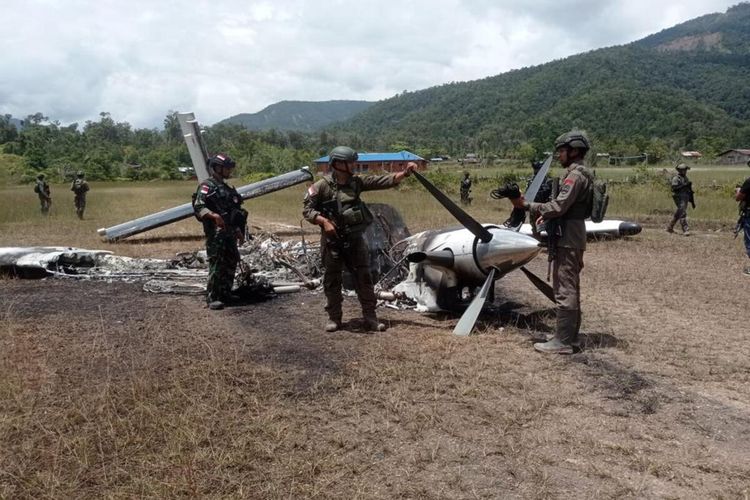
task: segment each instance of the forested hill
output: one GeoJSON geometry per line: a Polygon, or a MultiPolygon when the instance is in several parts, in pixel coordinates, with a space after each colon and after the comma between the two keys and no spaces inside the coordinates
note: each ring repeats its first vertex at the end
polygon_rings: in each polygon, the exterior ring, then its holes
{"type": "Polygon", "coordinates": [[[660,149],[699,149],[709,153],[736,147],[750,147],[750,3],[742,3],[723,13],[703,16],[627,45],[596,50],[538,66],[526,68],[471,82],[449,84],[399,95],[373,105],[338,128],[339,133],[350,130],[352,143],[362,142],[372,147],[384,147],[396,143],[414,148],[442,149],[454,152],[469,151],[506,154],[531,146],[538,152],[548,149],[552,139],[562,131],[575,127],[587,129],[601,150],[624,153],[660,149]]]}
{"type": "Polygon", "coordinates": [[[314,102],[300,101],[282,101],[269,106],[259,112],[250,114],[246,113],[235,115],[218,123],[224,124],[238,124],[250,130],[292,130],[304,132],[312,132],[336,122],[346,120],[369,107],[374,103],[366,101],[335,100],[333,101],[314,102]]]}

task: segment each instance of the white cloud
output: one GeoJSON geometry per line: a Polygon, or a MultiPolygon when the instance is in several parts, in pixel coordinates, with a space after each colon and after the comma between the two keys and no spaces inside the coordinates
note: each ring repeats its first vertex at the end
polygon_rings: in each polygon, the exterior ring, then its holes
{"type": "Polygon", "coordinates": [[[700,15],[725,10],[738,0],[526,0],[432,0],[355,2],[342,0],[177,0],[158,2],[147,0],[65,0],[5,0],[0,18],[0,44],[4,48],[0,63],[0,113],[21,117],[39,111],[64,123],[97,120],[100,112],[108,111],[116,121],[127,121],[136,127],[160,127],[168,110],[193,110],[201,121],[209,124],[237,113],[257,111],[279,100],[383,99],[405,90],[416,90],[448,82],[472,80],[602,47],[626,43],[700,15]]]}

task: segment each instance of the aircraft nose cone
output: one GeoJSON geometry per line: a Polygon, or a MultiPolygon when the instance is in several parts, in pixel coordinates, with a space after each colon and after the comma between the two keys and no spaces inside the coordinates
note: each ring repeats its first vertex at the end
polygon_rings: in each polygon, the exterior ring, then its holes
{"type": "Polygon", "coordinates": [[[496,267],[503,272],[507,272],[525,264],[534,258],[541,250],[539,243],[535,238],[510,230],[497,228],[491,230],[493,238],[490,242],[477,249],[477,257],[481,266],[486,269],[490,267],[496,267]]]}

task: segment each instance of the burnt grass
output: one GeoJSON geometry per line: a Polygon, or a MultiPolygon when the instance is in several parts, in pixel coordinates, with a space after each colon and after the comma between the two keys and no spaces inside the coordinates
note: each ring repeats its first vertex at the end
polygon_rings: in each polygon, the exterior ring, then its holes
{"type": "MultiPolygon", "coordinates": [[[[740,275],[741,255],[728,235],[679,238],[648,230],[632,240],[590,243],[583,276],[583,350],[570,356],[543,356],[532,351],[533,339],[554,329],[554,311],[520,274],[512,274],[497,283],[495,305],[485,310],[472,337],[456,339],[449,334],[458,318],[447,314],[426,315],[383,308],[378,310],[390,330],[375,335],[362,332],[356,299],[345,299],[345,331],[324,333],[323,294],[308,291],[209,313],[200,297],[148,294],[138,284],[59,280],[1,280],[0,288],[0,498],[154,497],[319,498],[600,498],[604,497],[747,498],[750,493],[750,352],[747,341],[748,278],[740,275]]],[[[530,265],[542,277],[546,263],[542,257],[530,265]]]]}

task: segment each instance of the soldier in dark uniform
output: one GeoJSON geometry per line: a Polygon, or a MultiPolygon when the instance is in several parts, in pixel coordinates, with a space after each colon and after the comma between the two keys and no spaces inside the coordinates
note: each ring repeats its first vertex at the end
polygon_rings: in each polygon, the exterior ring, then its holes
{"type": "Polygon", "coordinates": [[[460,195],[461,203],[467,205],[471,204],[470,192],[471,192],[472,183],[469,172],[464,172],[464,177],[460,183],[460,195]]]}
{"type": "MultiPolygon", "coordinates": [[[[738,225],[737,232],[742,231],[744,236],[744,244],[747,256],[750,258],[750,176],[744,180],[742,185],[736,190],[735,196],[735,200],[739,202],[739,209],[740,217],[738,221],[738,225]]],[[[743,270],[743,274],[750,276],[750,266],[748,266],[743,270]]],[[[750,166],[750,160],[747,165],[750,166]]]]}
{"type": "Polygon", "coordinates": [[[44,174],[38,174],[36,182],[34,189],[34,192],[37,193],[40,201],[41,211],[42,215],[48,215],[52,201],[51,196],[51,192],[50,188],[48,184],[45,180],[44,174]]]}
{"type": "Polygon", "coordinates": [[[416,163],[409,162],[404,171],[395,174],[361,176],[353,175],[353,169],[358,156],[354,149],[340,146],[333,149],[329,156],[330,174],[317,181],[307,190],[304,200],[303,216],[308,222],[321,226],[321,251],[325,270],[323,282],[327,303],[325,308],[329,319],[324,330],[331,332],[340,329],[342,324],[342,276],[344,265],[351,272],[362,309],[366,331],[384,331],[386,327],[376,317],[376,299],[369,265],[370,261],[368,245],[362,236],[373,217],[359,195],[364,191],[386,189],[396,186],[416,168],[416,163]]]}
{"type": "MultiPolygon", "coordinates": [[[[545,176],[533,201],[537,203],[547,203],[551,198],[553,186],[553,181],[549,176],[545,176]]],[[[526,188],[527,190],[542,167],[544,163],[543,161],[532,161],[532,165],[533,173],[526,179],[526,188]]],[[[529,221],[532,228],[532,232],[536,235],[538,232],[536,224],[536,219],[531,212],[529,215],[529,221]]]]}
{"type": "Polygon", "coordinates": [[[553,284],[556,306],[556,328],[554,338],[546,342],[533,344],[536,350],[545,353],[571,354],[577,342],[581,321],[580,296],[580,273],[583,267],[583,256],[586,246],[586,232],[584,219],[590,216],[593,198],[593,173],[583,165],[583,160],[590,147],[589,140],[582,131],[572,131],[559,136],[555,142],[555,150],[562,165],[566,170],[561,180],[561,188],[556,198],[544,203],[526,201],[522,197],[511,200],[515,208],[527,210],[538,216],[537,225],[544,221],[549,237],[554,238],[553,284]]]}
{"type": "Polygon", "coordinates": [[[194,196],[193,205],[196,217],[202,222],[206,240],[206,247],[209,263],[209,272],[206,299],[210,310],[223,309],[225,303],[235,301],[239,298],[231,293],[237,266],[240,260],[238,245],[244,241],[247,221],[247,213],[241,206],[243,200],[235,188],[225,182],[235,169],[235,163],[228,155],[218,154],[210,158],[208,165],[209,178],[200,183],[194,196]]]}
{"type": "Polygon", "coordinates": [[[690,234],[687,219],[687,209],[688,203],[691,203],[693,208],[695,208],[692,185],[686,174],[690,167],[683,163],[675,167],[678,173],[672,178],[671,183],[672,196],[676,206],[676,210],[672,219],[666,229],[667,233],[673,233],[675,224],[679,221],[684,235],[689,236],[690,234]]]}
{"type": "Polygon", "coordinates": [[[76,209],[76,213],[79,219],[83,219],[83,216],[86,205],[86,194],[90,189],[88,184],[84,178],[84,172],[79,171],[76,178],[71,185],[71,189],[74,193],[74,204],[76,209]]]}

